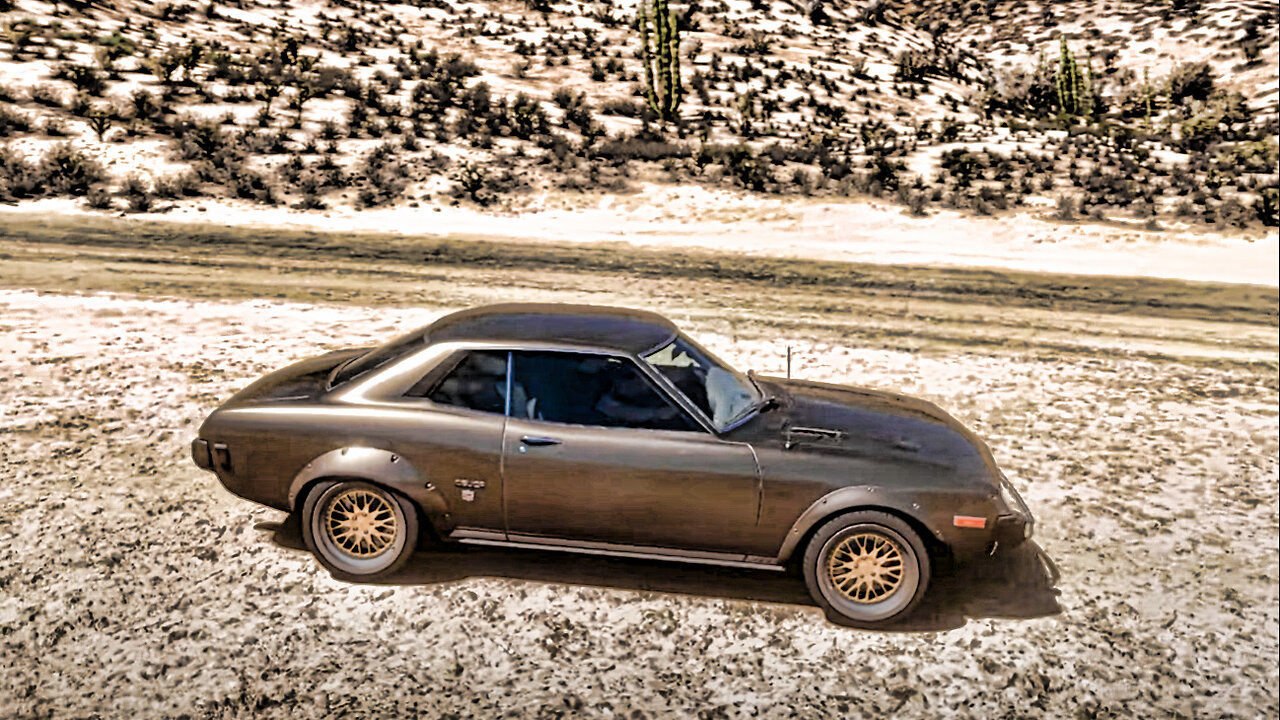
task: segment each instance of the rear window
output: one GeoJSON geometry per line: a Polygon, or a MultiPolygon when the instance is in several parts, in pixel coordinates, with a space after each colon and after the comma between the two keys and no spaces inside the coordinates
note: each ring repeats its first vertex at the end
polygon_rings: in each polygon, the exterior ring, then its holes
{"type": "Polygon", "coordinates": [[[334,373],[329,383],[330,388],[344,384],[368,372],[388,364],[426,346],[425,332],[419,329],[376,348],[338,367],[334,373]]]}

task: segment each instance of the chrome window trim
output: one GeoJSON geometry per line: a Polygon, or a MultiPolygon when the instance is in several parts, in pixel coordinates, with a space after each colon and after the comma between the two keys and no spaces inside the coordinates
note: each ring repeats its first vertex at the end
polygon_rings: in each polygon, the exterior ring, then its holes
{"type": "Polygon", "coordinates": [[[719,434],[724,434],[732,431],[744,425],[750,420],[756,417],[760,412],[758,405],[739,419],[719,430],[718,431],[719,434]]]}
{"type": "Polygon", "coordinates": [[[330,395],[331,399],[337,402],[364,405],[389,405],[399,407],[418,405],[414,401],[391,402],[392,398],[401,398],[418,380],[456,352],[465,348],[465,343],[440,343],[427,346],[375,371],[357,378],[344,389],[330,395]]]}
{"type": "MultiPolygon", "coordinates": [[[[692,403],[677,389],[673,391],[669,384],[654,381],[666,379],[660,377],[656,378],[642,359],[627,352],[595,347],[553,346],[544,346],[536,348],[518,348],[511,351],[512,356],[517,352],[551,352],[575,354],[590,354],[620,359],[633,365],[650,384],[657,393],[678,410],[684,412],[703,433],[715,434],[713,429],[699,413],[690,413],[692,403]]],[[[511,418],[517,420],[563,427],[586,427],[607,430],[618,430],[687,433],[699,430],[665,430],[619,426],[584,425],[526,418],[511,418]]]]}
{"type": "MultiPolygon", "coordinates": [[[[675,400],[677,405],[688,413],[707,431],[714,435],[718,433],[713,423],[691,399],[664,375],[645,360],[643,355],[637,355],[630,358],[640,369],[643,375],[656,385],[660,392],[664,392],[669,398],[675,400]]],[[[665,347],[665,344],[657,348],[665,347]]]]}
{"type": "Polygon", "coordinates": [[[513,361],[514,353],[508,349],[506,356],[506,372],[504,402],[504,418],[510,418],[511,414],[513,383],[513,361]]]}
{"type": "Polygon", "coordinates": [[[670,344],[680,337],[679,331],[674,331],[670,337],[650,348],[635,354],[641,359],[658,351],[670,344]]]}
{"type": "MultiPolygon", "coordinates": [[[[460,351],[502,351],[508,354],[507,377],[507,400],[504,417],[511,418],[510,399],[514,373],[514,352],[544,352],[596,355],[615,358],[632,363],[662,397],[689,416],[702,432],[714,435],[719,434],[708,418],[677,388],[639,356],[627,352],[593,346],[531,342],[448,341],[429,345],[391,364],[357,379],[345,389],[330,395],[331,400],[339,403],[425,410],[432,409],[446,409],[488,416],[497,414],[456,406],[443,406],[424,398],[410,398],[403,395],[425,375],[460,351]]],[[[605,429],[644,430],[655,432],[695,432],[699,431],[665,430],[587,425],[582,427],[599,427],[605,429]]],[[[556,426],[574,426],[567,423],[522,419],[556,426]]]]}

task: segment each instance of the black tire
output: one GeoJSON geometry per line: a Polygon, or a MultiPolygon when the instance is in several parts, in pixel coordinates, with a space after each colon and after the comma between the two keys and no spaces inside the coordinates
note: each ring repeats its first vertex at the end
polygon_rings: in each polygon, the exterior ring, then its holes
{"type": "Polygon", "coordinates": [[[321,564],[339,579],[357,581],[376,580],[393,574],[407,562],[415,550],[419,534],[417,510],[413,503],[399,494],[369,482],[360,480],[339,480],[319,483],[307,493],[301,516],[302,533],[305,544],[321,564]]]}
{"type": "Polygon", "coordinates": [[[811,596],[825,610],[858,627],[877,627],[891,624],[904,618],[916,607],[926,591],[931,575],[930,559],[919,535],[901,518],[879,511],[859,511],[838,516],[824,523],[808,542],[803,559],[803,575],[811,596]]]}

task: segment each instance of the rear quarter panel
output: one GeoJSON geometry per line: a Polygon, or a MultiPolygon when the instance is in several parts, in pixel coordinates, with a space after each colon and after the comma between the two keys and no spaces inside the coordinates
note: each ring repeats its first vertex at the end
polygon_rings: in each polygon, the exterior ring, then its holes
{"type": "Polygon", "coordinates": [[[386,450],[404,461],[398,468],[382,468],[356,463],[342,476],[359,477],[391,486],[409,496],[424,512],[440,534],[447,534],[455,523],[493,525],[492,518],[500,518],[502,491],[500,477],[496,477],[501,449],[501,422],[488,415],[416,408],[363,407],[321,402],[303,405],[280,405],[244,406],[214,413],[201,431],[202,438],[226,443],[231,452],[233,473],[220,476],[228,489],[241,497],[289,512],[294,479],[308,470],[308,464],[328,453],[346,448],[386,450]],[[492,484],[474,500],[460,507],[456,477],[488,478],[492,484]]]}
{"type": "Polygon", "coordinates": [[[243,498],[284,511],[292,511],[289,502],[289,488],[293,478],[314,458],[340,445],[342,438],[335,435],[334,429],[326,424],[306,421],[302,415],[287,411],[301,408],[272,407],[272,412],[262,412],[265,408],[244,407],[236,409],[215,411],[200,429],[200,436],[211,443],[226,444],[230,467],[214,467],[219,479],[228,490],[243,498]]]}

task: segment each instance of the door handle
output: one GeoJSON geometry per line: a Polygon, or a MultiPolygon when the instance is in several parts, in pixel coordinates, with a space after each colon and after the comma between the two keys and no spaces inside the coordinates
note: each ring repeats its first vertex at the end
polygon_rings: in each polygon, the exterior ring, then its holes
{"type": "Polygon", "coordinates": [[[543,446],[558,445],[562,442],[560,439],[542,436],[530,436],[526,435],[521,438],[522,443],[529,446],[543,446]]]}

